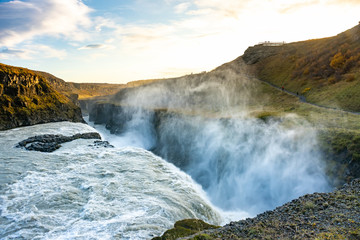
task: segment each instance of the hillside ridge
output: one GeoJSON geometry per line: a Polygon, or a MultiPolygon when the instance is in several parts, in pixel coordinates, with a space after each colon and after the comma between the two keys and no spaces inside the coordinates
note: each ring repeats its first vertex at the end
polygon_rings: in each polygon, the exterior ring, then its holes
{"type": "Polygon", "coordinates": [[[16,127],[27,126],[42,123],[61,121],[83,122],[80,108],[77,106],[69,99],[53,89],[53,88],[45,78],[28,69],[10,66],[4,64],[0,64],[0,130],[10,129],[16,127]]]}
{"type": "Polygon", "coordinates": [[[242,57],[247,64],[251,67],[256,77],[288,91],[303,96],[307,102],[321,106],[344,110],[352,112],[360,112],[360,24],[350,29],[333,37],[303,41],[285,44],[278,46],[272,46],[256,45],[248,48],[242,57]]]}
{"type": "Polygon", "coordinates": [[[125,86],[125,84],[121,84],[99,83],[80,83],[68,82],[49,73],[40,71],[34,71],[38,74],[42,76],[49,81],[49,82],[55,89],[68,97],[76,102],[79,99],[83,99],[96,97],[106,95],[111,95],[115,93],[125,86]]]}

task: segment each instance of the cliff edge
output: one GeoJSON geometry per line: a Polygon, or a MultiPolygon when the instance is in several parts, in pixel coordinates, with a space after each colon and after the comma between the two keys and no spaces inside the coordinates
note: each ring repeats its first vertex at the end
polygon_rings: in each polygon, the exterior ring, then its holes
{"type": "Polygon", "coordinates": [[[77,106],[68,98],[54,90],[53,88],[46,79],[33,71],[27,69],[0,64],[0,130],[4,130],[23,126],[27,126],[42,123],[62,121],[80,122],[84,121],[82,117],[80,108],[77,106]]]}
{"type": "Polygon", "coordinates": [[[195,235],[188,234],[173,230],[172,235],[164,235],[155,239],[169,240],[178,239],[189,239],[194,240],[205,239],[207,240],[216,239],[355,239],[360,239],[360,197],[359,193],[360,189],[360,180],[357,179],[346,185],[329,193],[320,193],[308,194],[283,205],[271,211],[264,212],[256,217],[230,223],[220,228],[213,229],[200,232],[195,235]]]}

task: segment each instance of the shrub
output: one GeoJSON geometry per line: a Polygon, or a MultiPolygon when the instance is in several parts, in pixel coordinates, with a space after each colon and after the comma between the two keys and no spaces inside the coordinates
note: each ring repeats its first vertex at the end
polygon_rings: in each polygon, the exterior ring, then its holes
{"type": "Polygon", "coordinates": [[[304,94],[311,90],[311,88],[307,87],[309,88],[305,88],[302,92],[302,94],[304,94]]]}
{"type": "Polygon", "coordinates": [[[346,61],[345,57],[343,56],[341,52],[337,52],[339,53],[335,54],[331,60],[330,65],[333,69],[338,70],[342,69],[346,61]]]}
{"type": "Polygon", "coordinates": [[[334,76],[330,76],[332,77],[328,78],[328,83],[331,84],[335,84],[337,82],[335,77],[334,76]]]}
{"type": "Polygon", "coordinates": [[[351,82],[355,80],[355,75],[353,74],[348,74],[346,77],[346,82],[351,82]]]}
{"type": "Polygon", "coordinates": [[[310,201],[306,201],[304,204],[304,208],[307,210],[312,210],[316,208],[316,205],[313,203],[315,202],[313,202],[309,200],[310,201]]]}

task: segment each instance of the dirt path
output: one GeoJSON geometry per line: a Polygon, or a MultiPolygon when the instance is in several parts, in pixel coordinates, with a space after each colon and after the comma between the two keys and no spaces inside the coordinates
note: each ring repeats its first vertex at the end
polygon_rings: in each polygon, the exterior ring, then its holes
{"type": "Polygon", "coordinates": [[[305,96],[292,92],[277,86],[276,85],[266,81],[255,78],[257,80],[267,84],[272,87],[284,92],[290,95],[292,95],[299,98],[300,101],[307,104],[317,107],[330,110],[347,113],[351,114],[360,115],[360,112],[354,112],[341,109],[337,108],[320,105],[313,103],[308,102],[305,97],[305,96]]]}

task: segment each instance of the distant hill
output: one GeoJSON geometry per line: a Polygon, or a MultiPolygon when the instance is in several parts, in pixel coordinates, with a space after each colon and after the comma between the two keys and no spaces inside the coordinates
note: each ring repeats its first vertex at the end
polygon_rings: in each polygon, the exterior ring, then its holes
{"type": "Polygon", "coordinates": [[[267,46],[267,44],[256,45],[247,49],[242,57],[248,65],[252,65],[254,72],[259,79],[267,81],[285,89],[305,96],[307,101],[321,105],[339,108],[351,111],[360,112],[360,24],[353,28],[337,35],[333,37],[298,42],[276,46],[267,46]]]}
{"type": "MultiPolygon", "coordinates": [[[[360,24],[351,29],[332,37],[285,44],[275,44],[267,43],[256,45],[247,49],[243,55],[233,61],[222,65],[210,72],[184,76],[176,78],[131,82],[123,86],[115,95],[115,102],[119,102],[143,88],[163,88],[180,93],[185,88],[195,87],[204,82],[214,82],[228,84],[228,80],[224,80],[224,76],[219,77],[219,73],[230,70],[239,75],[253,77],[268,82],[300,96],[308,102],[327,107],[340,109],[353,112],[360,112],[360,24]],[[246,70],[243,66],[243,61],[249,66],[246,70]]],[[[260,96],[256,94],[255,99],[249,99],[252,101],[258,102],[260,96]]],[[[256,86],[260,88],[256,92],[263,91],[262,87],[256,86]]],[[[235,85],[239,83],[234,81],[235,85]]]]}
{"type": "Polygon", "coordinates": [[[74,100],[79,99],[84,99],[88,98],[101,96],[106,95],[111,95],[115,93],[125,86],[125,84],[119,84],[97,83],[81,83],[67,82],[51,74],[44,72],[36,71],[36,73],[42,76],[49,81],[50,84],[58,91],[65,95],[74,100]]]}
{"type": "Polygon", "coordinates": [[[77,106],[68,98],[56,91],[44,77],[28,69],[10,66],[4,64],[0,64],[0,130],[8,129],[23,126],[27,126],[42,123],[61,121],[83,122],[80,108],[77,106]]]}
{"type": "Polygon", "coordinates": [[[81,83],[67,82],[49,73],[45,72],[37,71],[33,71],[44,77],[55,89],[74,101],[86,99],[99,97],[112,95],[116,93],[125,88],[132,88],[141,86],[160,81],[164,79],[156,79],[142,80],[132,81],[128,83],[124,84],[97,83],[81,83]]]}

